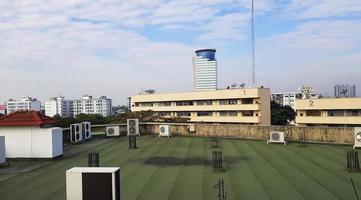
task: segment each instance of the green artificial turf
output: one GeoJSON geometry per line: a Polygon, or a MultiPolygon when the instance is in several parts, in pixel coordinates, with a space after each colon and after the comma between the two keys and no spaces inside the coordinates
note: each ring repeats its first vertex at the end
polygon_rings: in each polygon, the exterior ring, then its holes
{"type": "Polygon", "coordinates": [[[361,196],[361,172],[348,173],[345,167],[345,146],[337,146],[309,144],[305,146],[295,143],[285,146],[277,144],[267,144],[263,141],[252,141],[225,139],[221,139],[221,147],[224,158],[224,171],[213,171],[211,164],[210,138],[176,137],[170,139],[146,136],[141,136],[138,140],[138,149],[128,150],[128,143],[127,138],[106,139],[96,139],[83,144],[66,146],[63,160],[51,161],[22,161],[12,162],[10,168],[0,169],[0,199],[25,199],[29,200],[50,199],[65,199],[65,171],[71,167],[87,165],[87,153],[92,152],[99,152],[101,166],[121,166],[121,191],[123,200],[144,199],[154,199],[158,200],[167,199],[217,199],[217,190],[213,188],[219,178],[224,178],[227,199],[329,199],[356,199],[350,180],[351,176],[356,184],[358,194],[361,196]]]}

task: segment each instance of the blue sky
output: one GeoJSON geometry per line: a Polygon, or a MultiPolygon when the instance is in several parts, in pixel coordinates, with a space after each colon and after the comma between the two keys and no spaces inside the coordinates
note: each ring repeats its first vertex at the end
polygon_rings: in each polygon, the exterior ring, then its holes
{"type": "MultiPolygon", "coordinates": [[[[233,83],[250,83],[251,73],[250,0],[176,0],[99,0],[95,1],[87,0],[18,0],[10,1],[0,0],[0,46],[1,50],[0,63],[0,102],[23,96],[32,96],[44,100],[52,96],[63,95],[70,99],[77,98],[85,94],[96,96],[106,95],[113,98],[115,104],[126,102],[126,97],[136,94],[142,89],[153,88],[159,92],[192,91],[192,57],[196,48],[217,48],[219,79],[219,87],[223,88],[233,83]]],[[[301,85],[313,86],[316,91],[331,96],[333,85],[337,83],[357,84],[359,96],[361,91],[361,0],[255,0],[256,69],[258,85],[270,87],[273,92],[294,91],[301,85]]]]}

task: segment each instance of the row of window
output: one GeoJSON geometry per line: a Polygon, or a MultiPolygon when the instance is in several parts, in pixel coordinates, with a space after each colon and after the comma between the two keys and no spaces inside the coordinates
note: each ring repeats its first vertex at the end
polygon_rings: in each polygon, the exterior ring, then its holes
{"type": "MultiPolygon", "coordinates": [[[[176,101],[175,104],[177,106],[189,106],[198,105],[196,106],[205,105],[215,105],[215,101],[211,100],[201,100],[199,101],[176,101]]],[[[254,103],[252,98],[246,98],[244,99],[234,99],[222,100],[218,100],[220,106],[221,105],[228,105],[247,104],[252,104],[254,103]]],[[[172,106],[172,102],[168,101],[166,102],[159,102],[155,103],[151,102],[147,102],[135,103],[135,107],[144,107],[163,106],[172,106]]],[[[257,104],[260,102],[258,101],[254,102],[257,104]]]]}
{"type": "MultiPolygon", "coordinates": [[[[244,111],[240,112],[236,111],[219,111],[219,116],[258,116],[258,113],[253,114],[255,113],[252,111],[244,111]]],[[[195,112],[195,116],[203,116],[201,117],[208,116],[216,116],[215,112],[209,111],[198,111],[200,112],[195,112]]],[[[175,116],[182,117],[188,117],[192,116],[191,112],[187,111],[184,111],[180,112],[175,112],[175,116]]],[[[172,112],[158,112],[156,113],[160,116],[172,116],[172,112]]]]}
{"type": "MultiPolygon", "coordinates": [[[[334,116],[361,116],[361,110],[329,110],[325,112],[327,112],[327,116],[331,117],[334,116]]],[[[324,111],[318,110],[307,110],[304,115],[304,113],[302,112],[299,113],[299,116],[322,116],[322,112],[324,111]]]]}

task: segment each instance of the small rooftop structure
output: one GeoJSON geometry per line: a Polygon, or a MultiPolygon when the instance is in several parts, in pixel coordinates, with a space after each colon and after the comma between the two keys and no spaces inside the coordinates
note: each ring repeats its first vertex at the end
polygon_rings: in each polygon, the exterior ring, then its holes
{"type": "Polygon", "coordinates": [[[11,114],[0,117],[0,126],[32,126],[45,127],[49,127],[53,126],[57,124],[57,121],[53,118],[46,116],[42,114],[38,111],[21,110],[11,113],[11,114]]]}

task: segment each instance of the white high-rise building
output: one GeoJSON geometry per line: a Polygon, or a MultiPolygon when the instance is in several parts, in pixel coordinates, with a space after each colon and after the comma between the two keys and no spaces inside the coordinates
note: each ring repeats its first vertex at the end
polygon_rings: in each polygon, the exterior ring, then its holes
{"type": "Polygon", "coordinates": [[[41,102],[36,99],[37,98],[27,97],[23,97],[23,98],[19,100],[9,99],[6,103],[6,107],[8,115],[9,114],[15,111],[20,110],[27,110],[40,111],[41,109],[41,102]]]}
{"type": "Polygon", "coordinates": [[[217,90],[217,61],[215,57],[215,55],[216,49],[200,49],[195,51],[196,54],[197,55],[193,57],[193,71],[194,91],[206,91],[217,90]]]}
{"type": "Polygon", "coordinates": [[[73,117],[73,101],[71,100],[64,100],[66,99],[62,96],[58,96],[60,97],[53,97],[46,101],[45,102],[45,115],[52,117],[56,115],[60,115],[62,117],[73,117]]]}
{"type": "Polygon", "coordinates": [[[89,95],[85,95],[81,98],[83,99],[74,100],[73,103],[74,117],[77,115],[82,113],[87,114],[98,114],[102,115],[106,117],[112,115],[112,100],[106,97],[107,96],[102,96],[98,99],[94,99],[89,95]]]}
{"type": "Polygon", "coordinates": [[[337,97],[356,97],[356,85],[342,84],[336,84],[334,87],[334,96],[337,97]]]}

